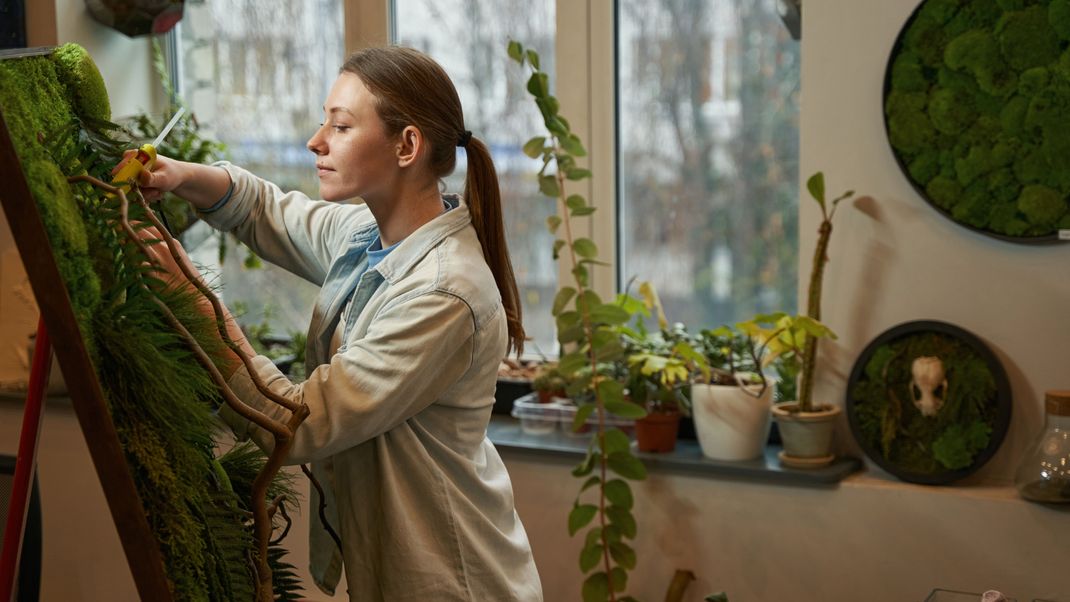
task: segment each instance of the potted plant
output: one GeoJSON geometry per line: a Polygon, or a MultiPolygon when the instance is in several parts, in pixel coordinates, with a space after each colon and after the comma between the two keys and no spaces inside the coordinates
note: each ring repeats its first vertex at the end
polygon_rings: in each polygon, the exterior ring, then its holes
{"type": "Polygon", "coordinates": [[[723,326],[712,330],[703,330],[695,339],[695,346],[704,356],[710,368],[710,378],[691,386],[691,396],[696,435],[704,456],[715,460],[736,461],[758,458],[763,454],[769,435],[773,388],[763,374],[758,344],[738,327],[723,326]]]}
{"type": "MultiPolygon", "coordinates": [[[[788,373],[798,373],[804,370],[805,351],[810,342],[823,338],[836,338],[835,334],[825,325],[806,315],[793,316],[780,312],[756,316],[751,320],[736,325],[747,337],[759,366],[768,366],[775,361],[781,362],[788,373]]],[[[779,457],[784,464],[795,467],[817,467],[827,465],[834,457],[831,451],[832,435],[836,418],[841,412],[840,407],[833,404],[827,404],[803,410],[800,401],[790,400],[774,404],[771,411],[773,418],[777,422],[784,448],[779,457]]]]}
{"type": "Polygon", "coordinates": [[[554,397],[566,397],[566,390],[567,382],[565,378],[561,373],[556,362],[545,362],[537,366],[531,382],[539,403],[551,403],[554,397]]]}
{"type": "Polygon", "coordinates": [[[635,424],[638,450],[645,452],[671,452],[675,448],[681,416],[690,416],[689,387],[696,378],[709,378],[706,360],[694,347],[683,325],[677,324],[670,328],[657,292],[652,284],[645,282],[639,285],[640,300],[625,293],[618,296],[618,303],[635,316],[634,326],[622,325],[617,328],[624,352],[620,365],[623,386],[630,400],[646,409],[647,415],[637,419],[635,424]],[[655,313],[659,329],[651,333],[647,328],[645,320],[651,316],[651,312],[655,313]]]}
{"type": "Polygon", "coordinates": [[[832,221],[838,204],[853,197],[854,191],[850,190],[826,202],[824,174],[816,171],[807,181],[807,190],[822,212],[810,275],[806,315],[794,318],[770,348],[774,357],[783,357],[800,372],[797,402],[787,401],[776,404],[773,411],[785,448],[780,457],[785,464],[798,467],[821,466],[828,464],[834,457],[831,451],[831,436],[835,419],[842,410],[835,404],[815,404],[812,397],[818,342],[822,338],[836,338],[830,329],[820,323],[822,287],[824,272],[832,229],[832,221]]]}

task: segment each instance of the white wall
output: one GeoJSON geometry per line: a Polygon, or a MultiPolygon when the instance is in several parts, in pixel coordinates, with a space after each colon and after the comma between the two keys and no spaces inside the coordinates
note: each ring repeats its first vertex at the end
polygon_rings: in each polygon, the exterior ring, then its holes
{"type": "MultiPolygon", "coordinates": [[[[901,26],[916,5],[916,0],[808,0],[804,12],[804,34],[802,44],[801,177],[823,169],[830,192],[852,189],[871,197],[852,206],[841,206],[834,227],[823,300],[823,318],[840,336],[839,340],[824,345],[815,397],[843,404],[849,372],[862,349],[880,333],[902,321],[936,319],[953,323],[977,335],[989,345],[1008,371],[1014,400],[1011,428],[1001,449],[977,477],[981,480],[1008,481],[1025,445],[1041,424],[1044,390],[1070,388],[1066,370],[1070,356],[1070,244],[1040,247],[1011,244],[976,234],[936,213],[913,190],[895,163],[883,128],[882,89],[886,59],[901,26]]],[[[800,274],[807,274],[819,217],[815,202],[802,200],[800,274]]],[[[805,283],[801,277],[800,299],[805,299],[805,283]]]]}
{"type": "MultiPolygon", "coordinates": [[[[933,587],[971,591],[999,588],[1025,602],[1036,597],[1070,602],[1069,546],[1070,508],[1059,510],[1023,502],[1008,485],[1024,447],[1041,425],[1043,390],[1070,387],[1066,369],[1070,360],[1070,245],[1039,247],[1013,245],[975,234],[939,215],[917,196],[897,167],[882,125],[882,84],[888,52],[917,0],[806,0],[803,25],[800,189],[810,173],[824,171],[830,193],[852,189],[869,197],[837,213],[824,289],[823,318],[841,337],[823,348],[816,397],[843,405],[850,368],[864,347],[884,330],[907,320],[934,319],[950,322],[976,334],[989,345],[1008,371],[1015,402],[1010,431],[996,456],[973,477],[950,488],[905,485],[876,470],[849,479],[836,489],[819,490],[660,475],[638,489],[639,563],[628,590],[643,599],[661,599],[674,568],[689,568],[699,576],[685,599],[696,602],[712,591],[727,590],[732,601],[922,601],[933,587]]],[[[518,453],[505,453],[521,513],[533,545],[548,600],[577,599],[582,580],[576,567],[580,542],[567,537],[566,516],[579,487],[566,466],[518,453]]],[[[801,201],[800,274],[808,275],[819,219],[817,207],[807,196],[801,201]]],[[[842,450],[861,455],[844,422],[839,430],[842,450]]],[[[807,282],[801,277],[799,299],[805,299],[807,282]]]]}

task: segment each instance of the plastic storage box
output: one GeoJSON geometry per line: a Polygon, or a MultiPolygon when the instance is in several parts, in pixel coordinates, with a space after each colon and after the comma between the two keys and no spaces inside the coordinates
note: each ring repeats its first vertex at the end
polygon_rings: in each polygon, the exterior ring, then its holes
{"type": "MultiPolygon", "coordinates": [[[[586,427],[579,432],[575,432],[571,429],[578,408],[569,399],[555,397],[552,403],[538,403],[535,393],[515,399],[511,415],[520,420],[522,432],[529,434],[551,434],[559,429],[568,434],[582,436],[597,424],[597,417],[594,413],[587,419],[586,427]]],[[[619,428],[628,434],[634,430],[634,420],[620,418],[613,415],[607,415],[606,424],[619,428]]]]}

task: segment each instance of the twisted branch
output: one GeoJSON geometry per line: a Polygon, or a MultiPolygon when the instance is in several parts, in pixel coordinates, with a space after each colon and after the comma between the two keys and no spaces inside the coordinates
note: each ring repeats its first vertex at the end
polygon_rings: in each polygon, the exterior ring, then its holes
{"type": "MultiPolygon", "coordinates": [[[[276,421],[265,414],[243,403],[232,391],[214,363],[188,330],[150,287],[142,281],[141,287],[149,293],[171,327],[180,335],[210,376],[228,406],[243,417],[272,434],[274,441],[274,447],[253,483],[251,504],[257,558],[251,560],[257,580],[256,589],[258,602],[271,602],[274,598],[271,573],[267,553],[272,531],[272,517],[277,508],[283,508],[282,512],[287,521],[287,527],[279,540],[288,532],[290,523],[280,500],[276,500],[269,511],[266,500],[268,488],[293,444],[294,433],[309,413],[308,407],[285,398],[268,389],[253,368],[250,357],[232,340],[226,330],[226,318],[220,301],[183,262],[178,244],[156,217],[140,192],[135,189],[135,194],[154,226],[158,229],[175,261],[191,284],[211,303],[215,314],[217,328],[222,340],[244,363],[259,393],[291,412],[290,418],[285,422],[276,421]]],[[[120,227],[151,263],[151,255],[147,247],[128,220],[129,202],[123,190],[88,175],[68,176],[68,182],[86,182],[120,199],[120,227]]],[[[154,263],[155,267],[163,270],[162,266],[154,263]]]]}
{"type": "Polygon", "coordinates": [[[310,481],[317,493],[319,498],[318,513],[322,525],[335,543],[340,552],[342,548],[341,541],[339,536],[330,524],[326,516],[326,500],[324,490],[307,465],[303,464],[300,467],[302,471],[310,481]]]}

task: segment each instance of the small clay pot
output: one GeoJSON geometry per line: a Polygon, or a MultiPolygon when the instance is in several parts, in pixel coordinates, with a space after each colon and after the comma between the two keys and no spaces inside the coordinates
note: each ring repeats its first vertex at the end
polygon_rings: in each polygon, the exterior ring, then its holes
{"type": "Polygon", "coordinates": [[[677,412],[664,413],[660,412],[652,412],[643,418],[636,420],[635,425],[637,443],[639,451],[645,452],[662,453],[672,452],[676,444],[681,414],[677,412]]]}

